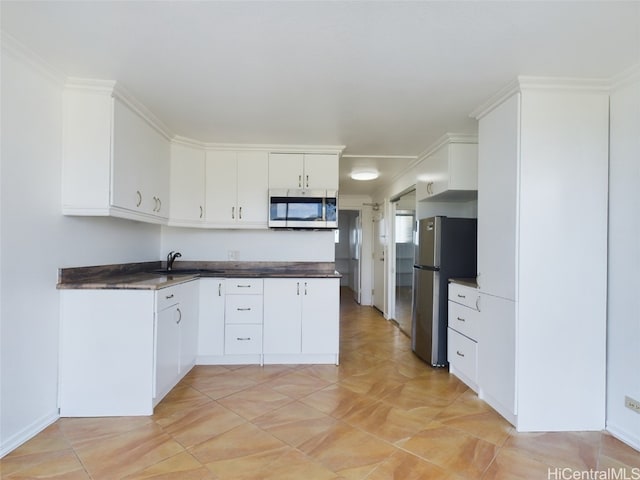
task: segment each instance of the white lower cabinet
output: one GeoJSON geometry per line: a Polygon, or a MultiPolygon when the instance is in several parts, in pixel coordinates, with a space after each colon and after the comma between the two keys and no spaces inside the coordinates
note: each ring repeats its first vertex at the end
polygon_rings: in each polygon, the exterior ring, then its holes
{"type": "Polygon", "coordinates": [[[263,320],[263,279],[247,278],[234,278],[225,280],[224,335],[224,363],[257,363],[262,364],[263,320]]]}
{"type": "Polygon", "coordinates": [[[269,278],[264,280],[264,363],[339,363],[339,278],[269,278]]]}
{"type": "Polygon", "coordinates": [[[198,333],[197,280],[157,290],[61,290],[60,372],[59,385],[59,407],[61,416],[105,416],[152,415],[154,407],[189,370],[195,361],[198,333]]]}
{"type": "Polygon", "coordinates": [[[198,351],[197,364],[214,364],[219,363],[224,353],[225,303],[225,278],[200,278],[199,318],[198,351]]]}
{"type": "Polygon", "coordinates": [[[479,302],[479,297],[477,289],[456,283],[450,283],[448,293],[448,327],[447,347],[450,372],[459,378],[475,391],[478,392],[478,352],[482,345],[478,346],[479,314],[478,308],[479,302]]]}
{"type": "MultiPolygon", "coordinates": [[[[480,294],[480,315],[481,327],[479,335],[479,343],[478,370],[479,396],[484,399],[503,416],[513,423],[517,414],[515,397],[516,393],[516,363],[515,302],[510,300],[485,294],[480,294]]],[[[546,354],[541,351],[541,355],[546,354]]]]}

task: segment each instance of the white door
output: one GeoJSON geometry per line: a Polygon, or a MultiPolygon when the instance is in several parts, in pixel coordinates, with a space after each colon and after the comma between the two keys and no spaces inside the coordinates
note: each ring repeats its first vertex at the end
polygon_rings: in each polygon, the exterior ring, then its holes
{"type": "Polygon", "coordinates": [[[374,307],[383,312],[385,311],[384,297],[385,293],[384,289],[385,281],[385,260],[386,230],[384,216],[380,211],[374,217],[374,242],[373,255],[374,285],[372,299],[374,307]]]}
{"type": "Polygon", "coordinates": [[[351,287],[353,291],[355,301],[360,304],[361,302],[361,288],[360,273],[361,263],[360,263],[362,243],[362,232],[361,215],[356,215],[354,223],[354,231],[349,233],[352,235],[353,246],[351,246],[352,254],[351,267],[352,273],[351,277],[352,281],[351,287]]]}

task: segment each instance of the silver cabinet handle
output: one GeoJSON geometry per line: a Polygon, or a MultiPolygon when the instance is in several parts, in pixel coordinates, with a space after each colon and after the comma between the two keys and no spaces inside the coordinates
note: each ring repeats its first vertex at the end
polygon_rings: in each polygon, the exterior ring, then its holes
{"type": "Polygon", "coordinates": [[[202,219],[203,217],[203,208],[200,204],[199,209],[200,207],[200,214],[199,218],[202,219]]]}
{"type": "Polygon", "coordinates": [[[235,207],[236,206],[232,207],[231,214],[231,218],[234,219],[235,219],[235,207]]]}
{"type": "Polygon", "coordinates": [[[162,202],[160,197],[157,198],[158,203],[158,207],[157,212],[160,212],[162,207],[162,202]]]}
{"type": "Polygon", "coordinates": [[[300,282],[297,282],[297,294],[299,297],[300,293],[300,282]]]}
{"type": "Polygon", "coordinates": [[[466,297],[465,295],[457,294],[457,297],[462,298],[466,298],[466,297]]]}
{"type": "Polygon", "coordinates": [[[218,295],[220,298],[221,294],[221,291],[222,283],[219,283],[218,288],[218,295]]]}
{"type": "Polygon", "coordinates": [[[457,320],[463,322],[467,321],[464,319],[465,318],[457,317],[457,320]]]}
{"type": "Polygon", "coordinates": [[[181,308],[178,308],[176,309],[179,315],[179,317],[176,323],[179,324],[180,324],[180,323],[182,319],[182,313],[180,309],[181,308]]]}
{"type": "Polygon", "coordinates": [[[174,294],[169,294],[171,295],[167,295],[166,294],[165,299],[169,299],[174,298],[174,294]]]}
{"type": "Polygon", "coordinates": [[[245,285],[237,284],[236,287],[239,288],[249,288],[252,286],[250,285],[245,285]]]}
{"type": "Polygon", "coordinates": [[[479,312],[480,310],[480,297],[477,297],[476,300],[475,305],[476,303],[476,308],[479,312]]]}
{"type": "Polygon", "coordinates": [[[309,175],[306,175],[306,187],[309,188],[309,175]]]}
{"type": "Polygon", "coordinates": [[[142,196],[140,190],[136,191],[137,198],[136,207],[140,207],[140,206],[142,202],[142,196]]]}
{"type": "Polygon", "coordinates": [[[459,351],[456,351],[456,354],[461,357],[465,357],[465,355],[459,351]]]}
{"type": "Polygon", "coordinates": [[[304,294],[306,297],[307,293],[307,282],[304,282],[304,294]]]}
{"type": "Polygon", "coordinates": [[[302,186],[302,175],[299,175],[298,178],[298,185],[300,189],[302,186]]]}
{"type": "Polygon", "coordinates": [[[242,219],[242,206],[240,206],[239,209],[239,219],[242,219]]]}
{"type": "Polygon", "coordinates": [[[249,307],[243,308],[237,307],[237,311],[249,311],[252,309],[249,307]]]}
{"type": "Polygon", "coordinates": [[[251,337],[237,337],[236,340],[241,341],[250,341],[251,339],[251,337]]]}

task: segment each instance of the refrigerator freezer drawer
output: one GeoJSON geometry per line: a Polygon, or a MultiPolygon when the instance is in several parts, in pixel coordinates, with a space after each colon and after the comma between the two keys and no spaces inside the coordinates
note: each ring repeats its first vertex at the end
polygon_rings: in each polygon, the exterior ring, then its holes
{"type": "Polygon", "coordinates": [[[477,389],[477,343],[454,330],[449,327],[448,336],[448,357],[450,365],[450,371],[457,376],[468,385],[475,390],[477,389]]]}

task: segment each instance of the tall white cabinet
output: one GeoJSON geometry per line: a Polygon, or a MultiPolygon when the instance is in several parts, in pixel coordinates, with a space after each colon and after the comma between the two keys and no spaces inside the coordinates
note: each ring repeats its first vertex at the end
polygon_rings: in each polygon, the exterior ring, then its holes
{"type": "Polygon", "coordinates": [[[523,431],[601,430],[605,425],[605,411],[607,227],[608,111],[608,94],[604,86],[594,83],[572,83],[522,77],[473,114],[479,121],[478,197],[478,275],[480,317],[478,339],[478,383],[480,396],[523,431]]]}

